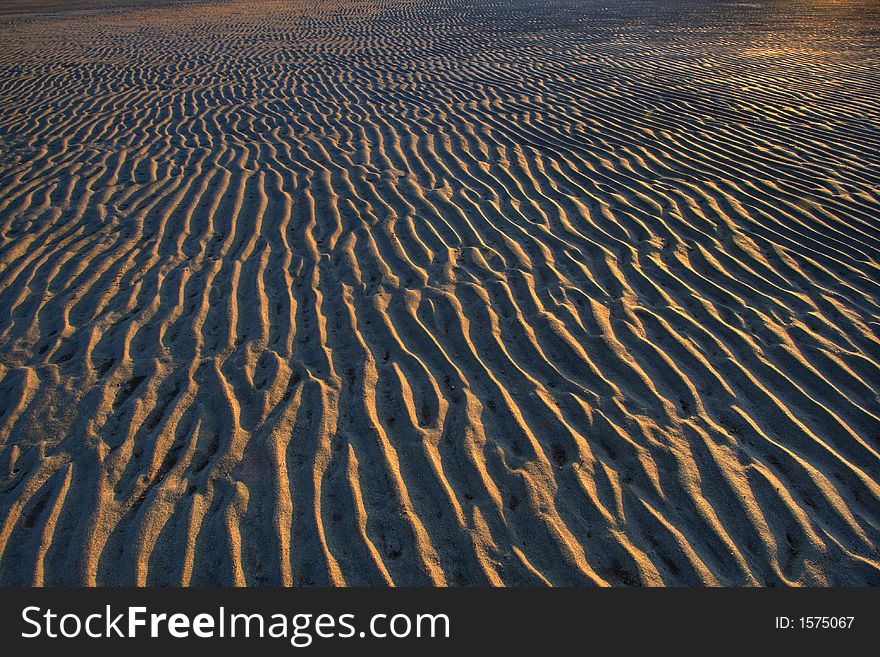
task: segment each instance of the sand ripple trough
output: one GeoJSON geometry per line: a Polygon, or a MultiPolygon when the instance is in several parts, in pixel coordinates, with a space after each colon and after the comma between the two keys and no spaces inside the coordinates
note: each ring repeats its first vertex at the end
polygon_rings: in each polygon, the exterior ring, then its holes
{"type": "Polygon", "coordinates": [[[876,5],[866,2],[659,2],[567,0],[272,0],[253,2],[140,3],[112,10],[28,9],[27,2],[7,3],[0,18],[0,584],[578,585],[589,584],[880,584],[880,43],[876,5]]]}

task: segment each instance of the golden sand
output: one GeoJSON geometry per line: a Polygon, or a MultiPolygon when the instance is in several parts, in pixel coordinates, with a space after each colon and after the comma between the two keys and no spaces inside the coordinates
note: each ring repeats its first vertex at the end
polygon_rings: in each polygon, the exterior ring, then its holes
{"type": "Polygon", "coordinates": [[[0,2],[0,584],[764,585],[880,583],[880,51],[870,3],[652,3],[545,0],[272,0],[255,2],[129,3],[108,11],[87,3],[0,2]]]}

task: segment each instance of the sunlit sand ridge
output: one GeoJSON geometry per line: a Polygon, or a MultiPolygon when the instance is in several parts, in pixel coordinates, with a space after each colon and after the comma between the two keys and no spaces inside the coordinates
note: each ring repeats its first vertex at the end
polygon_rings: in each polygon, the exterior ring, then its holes
{"type": "Polygon", "coordinates": [[[289,2],[211,2],[64,11],[50,4],[0,3],[0,50],[0,584],[66,584],[727,585],[880,583],[880,43],[873,3],[769,2],[738,3],[523,0],[296,0],[289,2]]]}

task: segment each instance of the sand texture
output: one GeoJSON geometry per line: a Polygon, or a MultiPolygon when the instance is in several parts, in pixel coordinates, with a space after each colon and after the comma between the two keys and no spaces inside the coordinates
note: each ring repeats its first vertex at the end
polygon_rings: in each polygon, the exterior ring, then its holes
{"type": "Polygon", "coordinates": [[[737,2],[601,0],[220,0],[184,3],[0,2],[0,584],[73,585],[843,585],[880,583],[880,33],[876,2],[810,0],[737,2]]]}

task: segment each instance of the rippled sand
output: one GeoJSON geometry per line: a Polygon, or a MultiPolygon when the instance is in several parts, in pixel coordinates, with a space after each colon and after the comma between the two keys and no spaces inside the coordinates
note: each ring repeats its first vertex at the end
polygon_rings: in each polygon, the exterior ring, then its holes
{"type": "Polygon", "coordinates": [[[394,584],[399,585],[880,584],[880,19],[872,2],[640,2],[620,0],[317,0],[122,4],[112,11],[80,2],[0,1],[0,584],[394,584]]]}

